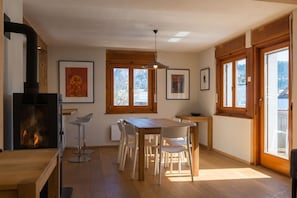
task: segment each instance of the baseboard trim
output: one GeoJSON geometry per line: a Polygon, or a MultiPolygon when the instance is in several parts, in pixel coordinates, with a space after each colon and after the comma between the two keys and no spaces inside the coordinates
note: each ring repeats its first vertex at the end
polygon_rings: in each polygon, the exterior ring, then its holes
{"type": "MultiPolygon", "coordinates": [[[[113,148],[114,147],[115,148],[119,146],[120,145],[104,145],[100,146],[87,146],[86,148],[90,149],[95,148],[93,149],[98,148],[113,148]]],[[[65,149],[77,149],[77,147],[65,147],[65,149]]]]}
{"type": "Polygon", "coordinates": [[[224,152],[216,149],[215,148],[211,149],[215,152],[217,152],[219,154],[229,158],[233,160],[235,160],[248,165],[252,165],[254,163],[250,162],[249,162],[245,160],[239,158],[224,152]]]}

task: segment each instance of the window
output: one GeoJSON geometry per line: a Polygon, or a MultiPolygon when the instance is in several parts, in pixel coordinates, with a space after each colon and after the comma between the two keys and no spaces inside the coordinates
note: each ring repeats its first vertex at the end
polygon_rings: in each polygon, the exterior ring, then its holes
{"type": "Polygon", "coordinates": [[[106,113],[152,113],[156,112],[156,102],[152,99],[154,99],[155,75],[154,70],[144,69],[141,67],[145,64],[152,61],[151,56],[153,59],[153,53],[143,52],[115,51],[107,51],[106,78],[107,88],[106,95],[106,113]]]}
{"type": "Polygon", "coordinates": [[[246,117],[250,118],[254,115],[253,96],[254,98],[253,89],[253,67],[252,62],[253,58],[253,48],[246,48],[245,41],[245,34],[244,34],[224,43],[216,46],[215,56],[216,54],[216,67],[217,65],[216,74],[216,88],[217,93],[216,104],[216,114],[221,115],[231,116],[238,117],[246,117]]]}
{"type": "Polygon", "coordinates": [[[246,112],[247,106],[247,71],[246,56],[236,56],[238,57],[227,58],[221,61],[220,60],[219,68],[220,82],[218,83],[220,91],[218,93],[219,102],[218,100],[219,107],[218,105],[219,112],[226,112],[234,114],[246,112]]]}
{"type": "Polygon", "coordinates": [[[115,67],[113,69],[113,102],[113,106],[128,106],[130,105],[129,94],[130,87],[134,90],[132,91],[133,97],[131,98],[133,101],[133,106],[148,106],[149,102],[148,90],[149,86],[148,81],[148,69],[125,68],[115,67]],[[133,76],[133,80],[131,81],[130,79],[131,77],[129,75],[131,69],[133,76]],[[133,82],[133,86],[128,83],[133,82]]]}
{"type": "Polygon", "coordinates": [[[223,64],[223,96],[223,107],[227,107],[244,108],[246,107],[246,60],[245,58],[240,60],[235,60],[232,62],[230,62],[223,64]],[[235,79],[234,81],[232,80],[235,79]]]}

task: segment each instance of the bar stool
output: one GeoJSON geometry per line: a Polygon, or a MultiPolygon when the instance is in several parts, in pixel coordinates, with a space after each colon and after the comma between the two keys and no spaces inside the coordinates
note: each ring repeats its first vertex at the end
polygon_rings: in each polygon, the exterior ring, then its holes
{"type": "MultiPolygon", "coordinates": [[[[90,154],[94,152],[94,150],[86,149],[86,142],[85,129],[85,125],[83,125],[82,137],[83,143],[82,147],[81,148],[81,154],[90,154]]],[[[80,121],[87,124],[89,122],[90,122],[93,116],[93,113],[90,113],[85,116],[81,117],[77,117],[76,120],[80,121]]],[[[74,152],[76,153],[79,151],[74,152]]]]}
{"type": "Polygon", "coordinates": [[[93,115],[92,113],[89,114],[83,117],[76,117],[78,118],[74,121],[70,122],[71,124],[79,126],[78,127],[78,143],[77,156],[72,157],[67,161],[72,162],[85,162],[91,160],[91,158],[82,154],[86,154],[94,152],[90,150],[90,151],[85,149],[86,144],[85,137],[85,125],[89,123],[93,115]],[[83,146],[81,146],[81,132],[83,132],[83,146]]]}

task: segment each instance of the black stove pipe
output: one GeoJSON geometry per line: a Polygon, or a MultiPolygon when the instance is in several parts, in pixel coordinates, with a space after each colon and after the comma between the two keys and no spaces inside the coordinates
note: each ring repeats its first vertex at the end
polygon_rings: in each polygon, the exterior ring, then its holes
{"type": "Polygon", "coordinates": [[[39,85],[37,81],[37,35],[35,31],[29,26],[25,24],[22,24],[10,22],[4,22],[4,32],[8,32],[21,33],[25,35],[26,35],[27,40],[26,59],[26,82],[24,82],[24,93],[28,93],[37,94],[39,91],[39,85]]]}

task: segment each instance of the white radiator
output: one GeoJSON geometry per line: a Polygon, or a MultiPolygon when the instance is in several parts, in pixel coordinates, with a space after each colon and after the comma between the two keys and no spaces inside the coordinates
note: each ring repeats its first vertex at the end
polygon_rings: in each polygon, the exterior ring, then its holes
{"type": "Polygon", "coordinates": [[[121,136],[121,133],[117,124],[113,124],[112,126],[111,124],[111,141],[119,141],[121,136]]]}

